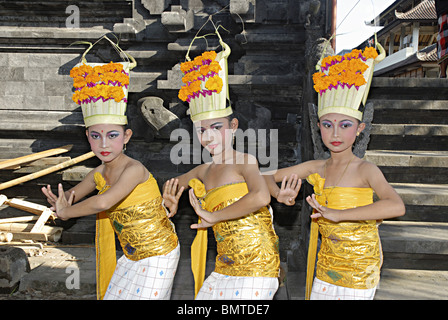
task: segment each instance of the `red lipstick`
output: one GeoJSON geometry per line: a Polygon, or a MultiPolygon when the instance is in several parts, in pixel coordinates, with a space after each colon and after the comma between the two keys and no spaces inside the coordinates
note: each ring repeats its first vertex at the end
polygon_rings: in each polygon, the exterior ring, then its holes
{"type": "Polygon", "coordinates": [[[334,146],[338,146],[342,144],[343,143],[339,141],[335,141],[330,143],[334,146]]]}
{"type": "Polygon", "coordinates": [[[101,152],[100,154],[103,156],[107,156],[111,153],[109,152],[101,152]]]}

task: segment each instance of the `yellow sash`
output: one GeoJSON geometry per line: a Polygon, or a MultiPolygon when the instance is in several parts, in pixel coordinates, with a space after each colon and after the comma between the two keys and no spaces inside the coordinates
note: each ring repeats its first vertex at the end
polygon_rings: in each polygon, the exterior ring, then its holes
{"type": "MultiPolygon", "coordinates": [[[[191,267],[194,278],[195,286],[195,298],[201,287],[205,278],[206,260],[207,252],[208,237],[206,228],[202,229],[198,229],[197,234],[191,246],[191,267]]],[[[193,188],[196,196],[201,202],[201,206],[204,206],[203,198],[206,194],[205,186],[200,180],[196,179],[189,180],[189,186],[193,188]]],[[[197,223],[201,222],[200,217],[197,223]]]]}
{"type": "MultiPolygon", "coordinates": [[[[343,255],[349,255],[351,251],[359,256],[368,256],[362,263],[367,264],[365,275],[361,276],[347,276],[351,273],[350,266],[344,264],[332,267],[331,272],[320,272],[320,276],[333,276],[336,282],[341,279],[346,287],[364,288],[371,285],[375,285],[379,279],[380,254],[380,245],[375,220],[366,220],[360,221],[335,223],[323,218],[312,219],[310,230],[310,236],[307,263],[306,290],[306,300],[310,298],[315,269],[318,236],[319,232],[319,224],[322,224],[322,230],[327,233],[324,240],[336,243],[347,240],[356,239],[359,244],[359,239],[364,239],[369,242],[369,246],[366,245],[361,251],[356,247],[344,248],[349,251],[343,255]],[[327,235],[331,235],[332,239],[327,239],[327,235]]],[[[328,208],[344,210],[345,209],[368,205],[373,202],[373,190],[369,188],[333,187],[324,187],[326,180],[316,173],[307,177],[307,181],[314,186],[314,191],[317,200],[320,204],[325,205],[325,201],[328,201],[328,208]]],[[[324,243],[321,248],[321,252],[325,251],[325,254],[331,253],[334,258],[342,253],[330,252],[333,248],[322,248],[326,245],[324,243]]],[[[351,246],[350,241],[345,243],[345,245],[351,246]]]]}

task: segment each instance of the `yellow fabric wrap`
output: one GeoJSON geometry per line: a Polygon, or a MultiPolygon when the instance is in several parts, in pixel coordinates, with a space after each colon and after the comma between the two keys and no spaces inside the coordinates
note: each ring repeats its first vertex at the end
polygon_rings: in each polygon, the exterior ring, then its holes
{"type": "MultiPolygon", "coordinates": [[[[115,268],[116,263],[114,230],[117,235],[124,253],[128,259],[135,261],[149,257],[167,254],[178,246],[178,238],[162,204],[162,198],[156,181],[151,174],[147,181],[136,186],[129,195],[107,211],[98,214],[96,242],[97,247],[97,295],[99,299],[103,298],[115,268]]],[[[100,173],[96,172],[94,178],[100,195],[110,188],[100,173]]]]}
{"type": "MultiPolygon", "coordinates": [[[[272,217],[267,207],[262,208],[241,218],[219,222],[213,226],[214,235],[217,242],[217,255],[215,265],[215,272],[226,275],[233,276],[256,277],[278,277],[280,264],[280,259],[278,250],[279,242],[278,238],[273,228],[272,217]]],[[[247,183],[242,182],[237,183],[227,184],[210,190],[204,195],[200,199],[205,209],[210,212],[221,210],[237,201],[248,193],[247,183]]],[[[193,184],[199,186],[200,181],[193,184]]],[[[205,271],[205,259],[203,266],[205,271]]],[[[204,193],[206,189],[201,189],[204,193]]]]}
{"type": "MultiPolygon", "coordinates": [[[[311,225],[307,267],[306,294],[306,300],[310,297],[313,279],[317,247],[318,234],[320,231],[322,238],[321,247],[319,251],[315,277],[323,281],[340,286],[357,289],[369,289],[378,285],[382,260],[381,247],[376,220],[346,221],[336,223],[324,218],[312,219],[311,225]]],[[[369,188],[335,187],[324,187],[326,180],[316,173],[307,177],[307,181],[314,186],[314,191],[317,200],[321,205],[325,205],[325,201],[328,201],[328,208],[343,210],[373,204],[373,190],[369,188]]]]}
{"type": "MultiPolygon", "coordinates": [[[[201,287],[205,278],[206,260],[207,252],[208,236],[207,229],[205,228],[203,229],[198,229],[196,237],[195,237],[191,246],[191,267],[194,278],[195,286],[195,298],[201,287]]],[[[206,193],[205,186],[200,180],[196,179],[189,180],[189,185],[194,191],[197,198],[201,201],[201,205],[204,209],[202,197],[204,197],[206,193]]],[[[198,223],[200,223],[202,219],[198,218],[198,223]]]]}

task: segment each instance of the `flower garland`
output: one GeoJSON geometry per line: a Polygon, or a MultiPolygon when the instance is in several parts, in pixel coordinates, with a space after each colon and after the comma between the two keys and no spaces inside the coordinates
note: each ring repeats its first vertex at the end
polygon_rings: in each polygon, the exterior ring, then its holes
{"type": "Polygon", "coordinates": [[[346,85],[349,89],[354,85],[357,89],[366,83],[363,74],[369,66],[364,61],[371,58],[375,58],[379,55],[374,47],[368,47],[363,51],[355,49],[343,56],[338,55],[334,56],[329,56],[323,59],[321,65],[321,72],[313,74],[314,90],[321,94],[328,89],[336,88],[340,85],[343,89],[346,85]]]}
{"type": "Polygon", "coordinates": [[[76,90],[73,94],[72,99],[74,102],[80,105],[84,103],[96,102],[101,99],[103,102],[112,99],[118,102],[122,101],[127,102],[123,87],[127,88],[129,84],[129,75],[124,70],[122,64],[110,62],[109,64],[101,65],[93,67],[85,64],[70,70],[70,75],[73,79],[73,85],[76,90]]]}
{"type": "Polygon", "coordinates": [[[215,51],[206,51],[201,56],[197,56],[193,61],[188,61],[181,63],[180,68],[184,75],[181,81],[187,85],[181,87],[178,96],[182,101],[186,101],[189,103],[191,99],[198,97],[202,94],[202,96],[211,95],[213,92],[220,93],[223,86],[223,82],[218,73],[221,69],[220,65],[215,59],[217,55],[215,51]],[[206,89],[201,89],[201,85],[202,81],[206,81],[205,86],[206,89]]]}

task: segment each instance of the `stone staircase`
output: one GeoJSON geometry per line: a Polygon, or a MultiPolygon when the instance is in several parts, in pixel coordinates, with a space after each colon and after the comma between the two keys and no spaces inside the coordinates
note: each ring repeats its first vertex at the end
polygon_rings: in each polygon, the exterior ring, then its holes
{"type": "Polygon", "coordinates": [[[448,96],[448,82],[444,79],[406,79],[374,78],[368,100],[373,103],[375,108],[371,139],[364,159],[378,165],[389,182],[401,196],[406,206],[406,216],[384,221],[380,227],[384,258],[381,281],[375,299],[448,299],[448,181],[448,104],[446,100],[448,96]]]}

